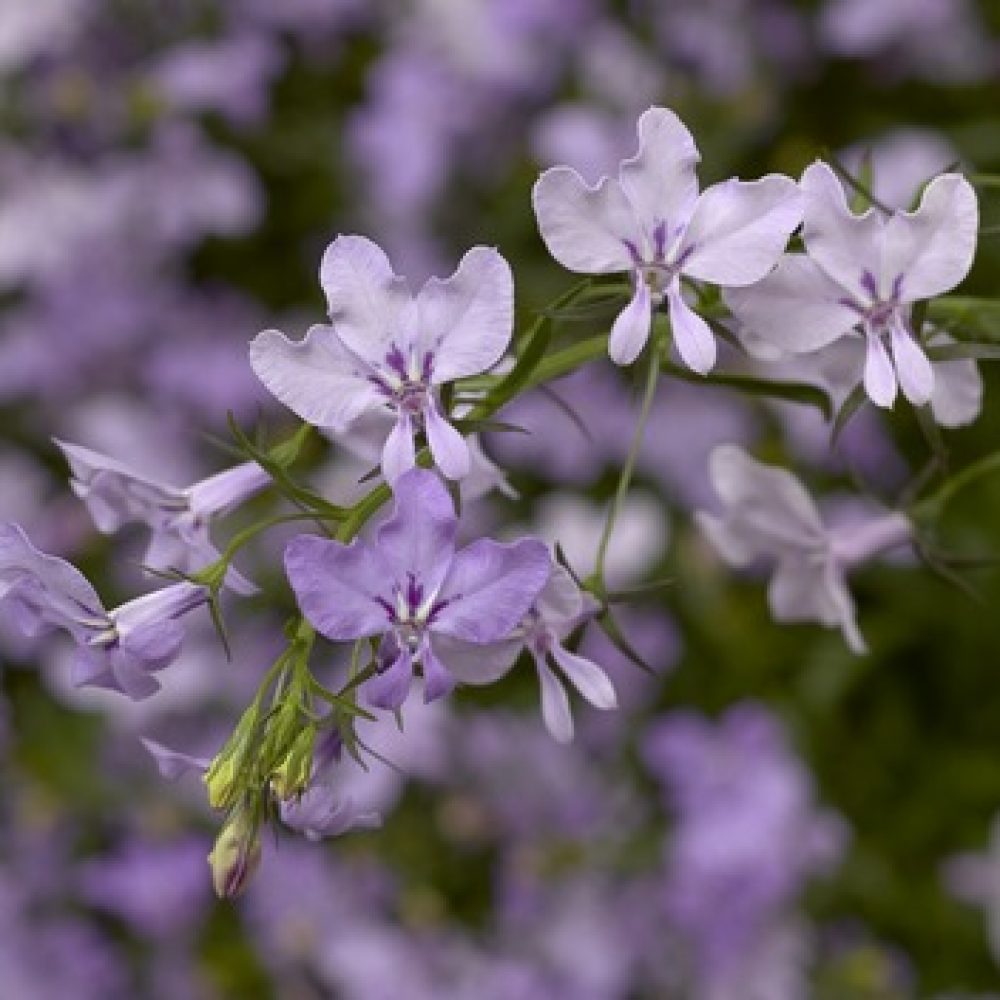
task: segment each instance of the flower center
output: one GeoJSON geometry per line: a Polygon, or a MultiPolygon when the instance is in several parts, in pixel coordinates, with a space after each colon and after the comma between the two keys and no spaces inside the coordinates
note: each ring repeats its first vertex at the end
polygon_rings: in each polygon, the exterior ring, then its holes
{"type": "Polygon", "coordinates": [[[433,355],[428,352],[422,355],[410,350],[408,358],[398,346],[393,345],[385,356],[384,368],[371,376],[371,380],[393,408],[414,418],[419,417],[427,407],[431,393],[430,380],[433,369],[433,355]]]}

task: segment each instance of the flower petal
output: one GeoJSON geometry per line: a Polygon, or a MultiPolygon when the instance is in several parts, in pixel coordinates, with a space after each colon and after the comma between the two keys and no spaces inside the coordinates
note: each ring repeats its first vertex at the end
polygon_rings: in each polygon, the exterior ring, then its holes
{"type": "Polygon", "coordinates": [[[535,603],[539,613],[546,622],[555,626],[572,626],[578,623],[586,613],[582,592],[567,570],[553,562],[549,579],[535,603]]]}
{"type": "Polygon", "coordinates": [[[383,446],[381,469],[385,478],[391,485],[415,466],[416,454],[412,422],[409,414],[401,412],[383,446]]]}
{"type": "Polygon", "coordinates": [[[424,702],[429,703],[449,694],[456,687],[457,680],[446,668],[444,664],[437,658],[429,641],[424,642],[421,652],[421,662],[424,680],[424,702]]]}
{"type": "Polygon", "coordinates": [[[671,234],[680,229],[688,220],[698,194],[697,166],[700,156],[690,132],[674,112],[664,107],[650,107],[640,117],[638,123],[639,149],[636,155],[622,163],[619,175],[620,184],[637,215],[650,234],[661,221],[666,223],[671,234]]]}
{"type": "Polygon", "coordinates": [[[146,750],[153,758],[162,777],[169,781],[174,781],[193,770],[203,772],[210,766],[211,760],[207,758],[200,758],[179,752],[150,739],[142,738],[141,742],[146,750]]]}
{"type": "Polygon", "coordinates": [[[892,362],[880,336],[869,330],[866,334],[866,355],[864,371],[864,384],[866,393],[873,403],[884,408],[892,408],[897,392],[896,374],[892,362]]]}
{"type": "Polygon", "coordinates": [[[507,637],[527,612],[548,580],[550,569],[550,557],[546,545],[535,539],[523,539],[514,543],[504,544],[481,538],[456,554],[439,595],[445,606],[432,618],[432,630],[476,644],[493,643],[507,637]]]}
{"type": "Polygon", "coordinates": [[[417,296],[418,327],[421,351],[433,354],[432,382],[438,384],[482,372],[493,366],[504,354],[513,333],[514,307],[514,281],[509,264],[495,249],[477,245],[466,253],[455,272],[448,279],[430,278],[417,296]]]}
{"type": "MultiPolygon", "coordinates": [[[[981,411],[983,396],[983,380],[976,362],[971,357],[933,363],[934,389],[930,404],[935,419],[940,425],[951,428],[968,425],[975,421],[981,411]]],[[[940,333],[932,342],[948,344],[954,340],[940,333]]]]}
{"type": "Polygon", "coordinates": [[[635,361],[648,340],[652,321],[651,293],[648,285],[640,275],[636,280],[636,287],[631,300],[615,319],[608,341],[609,355],[616,364],[628,365],[635,361]]]}
{"type": "Polygon", "coordinates": [[[714,335],[705,320],[691,309],[684,300],[678,284],[674,282],[667,291],[668,306],[674,341],[678,354],[688,367],[699,374],[705,375],[711,370],[716,361],[717,349],[714,335]]]}
{"type": "Polygon", "coordinates": [[[126,640],[131,634],[151,625],[175,620],[208,601],[208,588],[185,581],[173,584],[131,600],[112,610],[109,614],[121,636],[126,640]]]}
{"type": "Polygon", "coordinates": [[[277,330],[264,330],[251,343],[249,351],[250,364],[258,378],[273,395],[301,418],[314,425],[342,432],[367,408],[379,402],[380,398],[363,363],[344,347],[330,326],[312,326],[302,341],[292,342],[277,330]]]}
{"type": "Polygon", "coordinates": [[[429,593],[440,587],[454,556],[454,545],[457,523],[453,502],[441,479],[431,471],[415,468],[399,477],[394,486],[394,505],[391,517],[379,527],[376,536],[380,556],[384,561],[393,582],[405,582],[411,574],[429,593]]]}
{"type": "Polygon", "coordinates": [[[780,175],[769,175],[750,183],[733,179],[714,185],[701,194],[683,237],[680,254],[689,253],[682,269],[684,274],[721,285],[744,286],[760,280],[776,265],[784,250],[790,235],[802,220],[803,198],[795,181],[780,175]]]}
{"type": "Polygon", "coordinates": [[[872,282],[878,283],[882,268],[883,226],[874,208],[856,216],[849,208],[843,187],[833,170],[824,162],[818,161],[806,168],[800,185],[805,196],[803,238],[809,254],[828,276],[854,295],[870,303],[872,282]]]}
{"type": "Polygon", "coordinates": [[[607,674],[599,665],[588,659],[571,652],[558,643],[554,643],[551,650],[552,656],[566,677],[589,703],[599,709],[609,710],[617,707],[617,697],[613,686],[607,674]]]}
{"type": "Polygon", "coordinates": [[[347,546],[335,541],[303,535],[292,540],[285,549],[285,567],[288,578],[303,614],[318,631],[334,641],[342,641],[380,634],[385,631],[389,623],[388,611],[379,603],[379,598],[390,600],[393,580],[385,560],[375,548],[358,539],[347,546]]]}
{"type": "Polygon", "coordinates": [[[271,483],[271,477],[255,462],[246,462],[195,483],[184,492],[188,495],[192,513],[205,518],[227,512],[259,492],[271,483]]]}
{"type": "Polygon", "coordinates": [[[348,348],[370,364],[380,365],[403,324],[403,314],[410,309],[411,299],[405,280],[396,276],[384,252],[369,239],[356,235],[340,235],[326,249],[320,266],[320,281],[326,295],[330,318],[339,337],[348,348]]]}
{"type": "Polygon", "coordinates": [[[412,654],[405,648],[399,648],[392,664],[385,670],[377,674],[363,684],[368,705],[394,711],[403,705],[409,692],[413,678],[412,654]]]}
{"type": "Polygon", "coordinates": [[[432,636],[431,641],[435,654],[451,674],[463,684],[482,685],[493,683],[508,673],[515,663],[523,648],[523,642],[519,637],[485,645],[478,644],[474,645],[448,635],[438,633],[432,636]]]}
{"type": "Polygon", "coordinates": [[[745,288],[727,288],[722,297],[740,323],[760,339],[781,349],[798,353],[807,353],[825,346],[851,330],[859,321],[859,313],[848,305],[844,290],[807,256],[802,254],[783,256],[773,271],[757,283],[745,288]]]}
{"type": "Polygon", "coordinates": [[[438,468],[451,480],[463,479],[470,473],[470,453],[466,441],[451,423],[442,416],[434,401],[430,400],[424,411],[424,425],[430,451],[438,468]]]}
{"type": "Polygon", "coordinates": [[[918,209],[911,213],[895,213],[887,223],[884,240],[883,261],[883,280],[891,286],[896,276],[901,276],[900,293],[902,301],[908,302],[940,295],[961,282],[969,272],[976,251],[979,217],[977,198],[971,184],[959,174],[945,174],[936,178],[925,188],[918,209]]]}
{"type": "Polygon", "coordinates": [[[778,565],[768,588],[768,601],[774,619],[780,622],[815,621],[828,627],[839,627],[851,651],[858,655],[865,654],[867,647],[857,625],[855,606],[842,574],[830,560],[822,562],[799,560],[791,560],[778,565]]]}
{"type": "Polygon", "coordinates": [[[0,523],[0,601],[9,595],[16,600],[24,624],[36,628],[45,624],[65,629],[79,641],[85,641],[96,628],[106,627],[107,615],[95,590],[79,570],[63,559],[43,553],[34,547],[20,527],[12,523],[0,523]]]}
{"type": "Polygon", "coordinates": [[[933,395],[934,383],[934,373],[930,362],[923,350],[904,326],[900,318],[896,316],[891,327],[891,348],[900,387],[908,401],[915,406],[922,406],[928,403],[933,395]]]}
{"type": "Polygon", "coordinates": [[[572,741],[574,733],[574,725],[567,693],[562,683],[541,656],[536,656],[535,661],[540,687],[541,707],[544,724],[552,737],[559,743],[567,744],[572,741]]]}
{"type": "Polygon", "coordinates": [[[642,228],[618,182],[605,177],[594,187],[590,187],[576,171],[568,167],[556,167],[545,171],[535,183],[532,200],[540,233],[551,255],[567,269],[581,273],[600,274],[630,270],[635,264],[627,244],[638,247],[642,239],[642,228]]]}

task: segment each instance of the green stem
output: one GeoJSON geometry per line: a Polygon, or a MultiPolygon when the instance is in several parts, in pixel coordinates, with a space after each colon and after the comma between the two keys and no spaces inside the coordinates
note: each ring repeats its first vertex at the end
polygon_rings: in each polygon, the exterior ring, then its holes
{"type": "Polygon", "coordinates": [[[994,452],[960,471],[944,484],[936,493],[915,505],[910,512],[915,519],[940,517],[945,508],[958,493],[982,477],[996,471],[1000,471],[1000,452],[994,452]]]}
{"type": "Polygon", "coordinates": [[[622,470],[600,541],[597,554],[594,575],[603,596],[605,592],[604,572],[607,553],[614,528],[630,486],[632,477],[644,437],[659,378],[661,362],[660,341],[654,330],[653,341],[650,346],[646,379],[639,416],[628,455],[622,470]]]}

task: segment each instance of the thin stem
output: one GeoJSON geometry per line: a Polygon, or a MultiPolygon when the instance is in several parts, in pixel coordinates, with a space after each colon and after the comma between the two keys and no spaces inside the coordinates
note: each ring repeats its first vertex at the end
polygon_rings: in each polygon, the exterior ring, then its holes
{"type": "Polygon", "coordinates": [[[960,471],[944,484],[936,493],[915,505],[912,511],[913,517],[932,516],[940,517],[948,503],[962,490],[984,476],[996,471],[1000,471],[1000,452],[994,452],[960,471]]]}
{"type": "Polygon", "coordinates": [[[605,589],[604,574],[607,554],[614,527],[629,489],[634,470],[643,441],[659,378],[661,361],[659,340],[654,331],[653,341],[650,346],[646,379],[639,416],[628,455],[622,470],[600,541],[597,554],[594,575],[603,593],[605,589]]]}

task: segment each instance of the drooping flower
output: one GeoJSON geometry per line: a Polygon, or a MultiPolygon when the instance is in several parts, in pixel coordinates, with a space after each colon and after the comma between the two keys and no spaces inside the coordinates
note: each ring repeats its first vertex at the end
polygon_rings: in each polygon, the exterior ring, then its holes
{"type": "Polygon", "coordinates": [[[888,512],[841,530],[827,528],[813,500],[798,479],[786,470],[756,461],[738,446],[722,445],[712,451],[709,462],[711,479],[724,509],[720,517],[699,510],[696,516],[698,524],[721,557],[732,566],[743,568],[763,557],[775,562],[767,595],[772,615],[778,621],[816,621],[828,627],[839,627],[851,651],[861,655],[867,649],[857,625],[854,603],[846,584],[846,572],[883,552],[910,543],[914,532],[910,521],[900,513],[888,512]]]}
{"type": "Polygon", "coordinates": [[[466,442],[442,412],[438,391],[444,383],[485,371],[499,361],[511,339],[513,322],[513,281],[509,266],[496,250],[478,245],[467,252],[454,273],[447,279],[430,278],[416,296],[411,295],[403,278],[396,276],[382,249],[361,236],[340,236],[326,249],[319,277],[327,298],[332,326],[313,326],[302,341],[292,342],[276,330],[263,331],[250,345],[250,361],[256,375],[279,400],[308,422],[342,434],[369,409],[385,408],[395,421],[382,449],[382,471],[391,482],[415,465],[415,434],[422,429],[437,466],[451,479],[460,479],[469,473],[470,459],[466,442]]]}
{"type": "MultiPolygon", "coordinates": [[[[266,487],[270,481],[268,474],[254,462],[244,463],[200,481],[184,489],[164,485],[148,479],[114,459],[87,448],[56,440],[69,462],[73,477],[70,482],[73,491],[85,504],[98,530],[107,535],[116,532],[126,523],[143,523],[151,529],[151,540],[144,560],[151,569],[175,569],[190,574],[216,561],[221,555],[210,540],[209,531],[212,519],[228,512],[266,487]]],[[[243,593],[255,592],[255,586],[230,566],[226,579],[231,589],[243,593]]]]}
{"type": "Polygon", "coordinates": [[[892,407],[899,387],[910,402],[921,407],[933,397],[935,372],[909,327],[909,307],[915,302],[945,293],[964,279],[971,266],[977,242],[978,207],[974,188],[959,174],[942,174],[928,185],[915,212],[880,213],[875,207],[859,216],[850,211],[842,185],[829,165],[818,161],[805,170],[801,183],[805,198],[803,237],[808,254],[786,255],[771,274],[749,288],[727,290],[725,300],[734,314],[752,333],[782,349],[800,353],[814,351],[842,337],[860,332],[867,344],[863,386],[875,405],[892,407]]]}
{"type": "Polygon", "coordinates": [[[552,256],[569,270],[589,274],[629,273],[633,286],[633,297],[614,322],[609,341],[609,353],[616,364],[630,364],[639,355],[650,334],[653,309],[666,302],[677,350],[687,366],[705,375],[717,359],[715,337],[705,320],[685,302],[681,289],[682,276],[726,286],[746,286],[762,279],[778,261],[789,236],[801,220],[801,195],[792,179],[774,174],[748,183],[731,178],[699,193],[696,166],[700,157],[690,133],[673,111],[653,106],[638,121],[639,152],[621,163],[618,178],[605,177],[593,188],[572,168],[562,166],[549,169],[537,180],[532,198],[540,232],[552,256]]]}
{"type": "Polygon", "coordinates": [[[377,707],[396,709],[405,701],[417,664],[423,670],[425,701],[446,695],[467,671],[479,668],[487,654],[481,648],[507,638],[529,609],[548,580],[550,559],[544,543],[528,538],[507,545],[483,538],[455,552],[456,517],[452,502],[440,478],[424,469],[413,469],[396,480],[394,513],[378,529],[373,542],[357,539],[349,545],[311,536],[299,536],[285,549],[286,572],[304,615],[319,632],[336,642],[381,635],[377,675],[366,683],[368,701],[377,707]]]}
{"type": "Polygon", "coordinates": [[[174,584],[135,599],[107,612],[93,587],[77,569],[63,559],[39,552],[16,524],[0,524],[0,599],[13,610],[16,622],[26,634],[36,635],[54,627],[68,632],[78,645],[72,669],[74,684],[116,690],[137,701],[153,695],[161,686],[152,675],[170,664],[178,656],[185,633],[178,619],[209,599],[205,588],[185,582],[174,584]]]}

